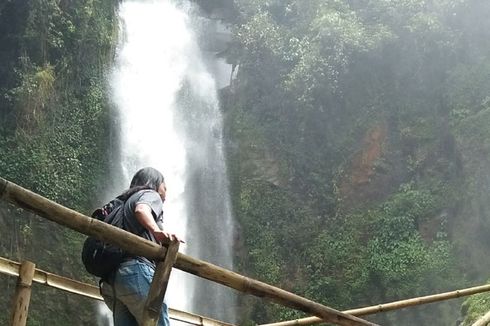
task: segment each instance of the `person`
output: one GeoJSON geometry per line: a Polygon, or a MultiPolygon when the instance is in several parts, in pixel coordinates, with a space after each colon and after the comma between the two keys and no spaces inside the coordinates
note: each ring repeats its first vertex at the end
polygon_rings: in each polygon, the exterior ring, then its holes
{"type": "MultiPolygon", "coordinates": [[[[125,202],[122,211],[125,230],[151,241],[158,243],[166,239],[173,241],[184,241],[172,233],[166,232],[163,228],[163,204],[165,200],[167,190],[162,173],[150,166],[137,171],[132,179],[129,189],[123,192],[118,198],[125,202]]],[[[143,257],[128,256],[107,281],[101,283],[101,293],[106,303],[113,313],[115,326],[133,326],[141,325],[143,316],[145,302],[150,288],[155,268],[155,262],[143,257]]],[[[158,324],[160,326],[169,326],[168,307],[164,301],[158,324]]]]}

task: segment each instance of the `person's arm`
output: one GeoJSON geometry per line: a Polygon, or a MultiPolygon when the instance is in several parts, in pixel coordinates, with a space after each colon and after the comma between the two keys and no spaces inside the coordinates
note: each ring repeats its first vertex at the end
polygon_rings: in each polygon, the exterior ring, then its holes
{"type": "Polygon", "coordinates": [[[153,217],[151,207],[147,204],[137,204],[135,208],[135,216],[138,222],[147,230],[152,233],[157,241],[161,242],[165,239],[172,241],[177,240],[183,243],[184,241],[178,237],[174,234],[161,230],[158,226],[153,217]]]}

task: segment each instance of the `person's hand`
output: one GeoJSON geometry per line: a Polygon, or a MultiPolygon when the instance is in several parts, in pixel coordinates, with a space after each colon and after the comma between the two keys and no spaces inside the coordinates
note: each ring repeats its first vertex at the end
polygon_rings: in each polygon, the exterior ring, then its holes
{"type": "Polygon", "coordinates": [[[154,236],[157,241],[161,242],[165,240],[174,241],[174,240],[178,241],[182,243],[184,243],[186,242],[175,234],[161,230],[156,230],[152,232],[154,236]]]}

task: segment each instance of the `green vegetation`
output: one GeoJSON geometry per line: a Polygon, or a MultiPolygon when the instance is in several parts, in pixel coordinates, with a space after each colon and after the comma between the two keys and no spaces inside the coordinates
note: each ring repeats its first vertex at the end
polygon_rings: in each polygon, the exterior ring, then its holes
{"type": "Polygon", "coordinates": [[[471,325],[488,312],[488,308],[490,304],[490,297],[488,293],[482,293],[470,297],[466,299],[462,306],[462,310],[464,313],[465,317],[462,322],[461,326],[469,326],[471,325]]]}
{"type": "MultiPolygon", "coordinates": [[[[488,103],[489,89],[488,47],[483,41],[488,35],[490,6],[487,2],[472,0],[450,1],[297,1],[237,0],[235,4],[238,13],[234,25],[234,42],[227,59],[238,65],[238,73],[233,85],[226,91],[225,124],[230,141],[229,156],[234,205],[243,240],[243,253],[238,258],[242,271],[338,308],[352,308],[444,291],[480,283],[488,277],[489,266],[484,258],[488,250],[489,200],[487,188],[489,170],[487,145],[489,137],[488,103]]],[[[459,317],[458,300],[429,307],[371,317],[382,324],[413,325],[452,325],[459,317]]],[[[294,317],[289,310],[257,304],[243,313],[258,323],[294,317]]]]}
{"type": "MultiPolygon", "coordinates": [[[[105,159],[109,143],[110,118],[106,85],[106,74],[112,62],[117,33],[116,1],[87,0],[74,2],[50,0],[16,1],[4,1],[0,6],[0,62],[0,158],[0,175],[49,198],[83,212],[91,208],[95,193],[102,193],[101,178],[108,173],[109,161],[105,159]]],[[[82,236],[3,204],[0,208],[0,226],[9,233],[3,233],[0,243],[0,255],[16,260],[30,259],[43,269],[68,276],[82,277],[79,255],[82,236]]],[[[93,302],[46,289],[34,291],[32,312],[29,316],[29,325],[49,325],[89,324],[93,322],[93,302]]],[[[0,287],[11,288],[14,284],[2,276],[0,287]]],[[[0,305],[8,307],[10,296],[1,297],[0,305]]],[[[0,318],[0,324],[6,324],[5,315],[0,318]]]]}

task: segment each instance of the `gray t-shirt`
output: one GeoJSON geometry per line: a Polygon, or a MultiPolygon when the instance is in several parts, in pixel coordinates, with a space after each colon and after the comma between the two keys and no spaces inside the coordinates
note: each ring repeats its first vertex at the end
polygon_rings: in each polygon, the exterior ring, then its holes
{"type": "Polygon", "coordinates": [[[153,217],[160,229],[163,229],[163,203],[159,194],[153,190],[140,190],[128,198],[124,205],[124,226],[126,230],[132,233],[154,242],[157,242],[152,235],[139,223],[134,214],[135,209],[138,204],[146,204],[151,207],[153,217]]]}

